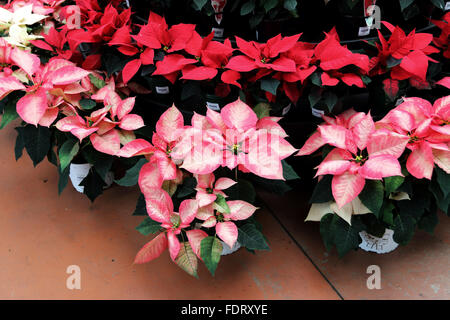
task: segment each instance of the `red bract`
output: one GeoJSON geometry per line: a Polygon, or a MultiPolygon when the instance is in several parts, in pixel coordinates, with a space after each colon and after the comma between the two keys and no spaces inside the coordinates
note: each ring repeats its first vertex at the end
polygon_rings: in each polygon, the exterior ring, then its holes
{"type": "Polygon", "coordinates": [[[226,68],[240,72],[248,72],[257,69],[265,69],[284,72],[296,72],[296,65],[293,60],[281,54],[293,48],[297,42],[300,36],[300,34],[292,36],[283,38],[279,35],[268,40],[267,44],[261,44],[253,41],[248,42],[236,36],[236,42],[240,52],[244,54],[233,57],[226,66],[226,68]]]}
{"type": "Polygon", "coordinates": [[[321,76],[322,85],[331,86],[336,86],[340,80],[349,86],[354,85],[358,87],[364,87],[364,84],[361,78],[361,74],[366,74],[369,68],[369,58],[365,55],[351,52],[350,50],[340,44],[340,40],[334,28],[325,36],[327,37],[314,48],[314,58],[312,63],[314,64],[318,61],[318,65],[323,72],[321,76]],[[348,66],[355,66],[359,72],[355,73],[341,71],[343,68],[348,66]]]}
{"type": "Polygon", "coordinates": [[[63,30],[59,33],[54,27],[49,30],[47,34],[43,33],[42,35],[45,41],[41,40],[37,40],[31,41],[33,45],[44,50],[48,50],[55,54],[58,58],[70,60],[72,55],[76,48],[65,50],[64,47],[67,42],[66,35],[68,30],[63,30]]]}
{"type": "Polygon", "coordinates": [[[427,55],[440,51],[430,45],[433,38],[431,34],[425,33],[417,33],[413,30],[410,34],[406,35],[400,27],[395,27],[385,21],[384,24],[392,33],[387,42],[379,30],[378,32],[380,44],[377,44],[378,56],[374,57],[370,60],[370,74],[375,75],[382,74],[390,71],[391,79],[398,80],[412,79],[419,83],[426,82],[426,75],[428,67],[428,61],[436,62],[427,55]]]}
{"type": "Polygon", "coordinates": [[[443,49],[443,56],[448,59],[450,59],[450,12],[447,12],[442,19],[443,20],[432,20],[432,21],[435,25],[441,29],[441,33],[439,37],[435,37],[433,40],[434,44],[440,48],[443,49]]]}

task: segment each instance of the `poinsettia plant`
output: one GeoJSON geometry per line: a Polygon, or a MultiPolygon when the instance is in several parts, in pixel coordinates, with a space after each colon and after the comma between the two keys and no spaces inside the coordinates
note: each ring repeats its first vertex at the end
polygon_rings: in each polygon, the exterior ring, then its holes
{"type": "Polygon", "coordinates": [[[364,230],[376,236],[383,236],[385,228],[392,228],[394,232],[394,241],[404,245],[411,239],[416,225],[431,232],[437,222],[437,208],[448,214],[449,206],[448,177],[450,170],[450,159],[448,123],[450,108],[450,95],[435,101],[433,105],[428,101],[418,98],[404,98],[404,102],[393,109],[380,121],[374,122],[371,115],[349,110],[334,118],[323,116],[325,121],[298,152],[299,156],[311,154],[322,147],[323,160],[317,168],[318,184],[311,200],[313,204],[307,220],[321,221],[321,230],[327,249],[336,244],[340,256],[359,246],[359,232],[364,230]],[[342,243],[344,233],[351,235],[351,239],[342,243]],[[357,215],[369,215],[369,219],[357,215]]]}

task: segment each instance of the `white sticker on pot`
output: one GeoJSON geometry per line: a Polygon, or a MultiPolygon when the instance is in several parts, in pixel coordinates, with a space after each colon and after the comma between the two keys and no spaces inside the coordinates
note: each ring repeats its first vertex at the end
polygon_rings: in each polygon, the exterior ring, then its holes
{"type": "Polygon", "coordinates": [[[214,37],[217,38],[223,38],[224,34],[224,29],[222,28],[212,28],[212,30],[214,33],[214,37]]]}
{"type": "Polygon", "coordinates": [[[87,176],[92,165],[88,163],[84,163],[86,164],[70,164],[70,171],[69,176],[73,186],[78,192],[83,193],[84,191],[84,186],[80,186],[80,184],[87,176]]]}
{"type": "Polygon", "coordinates": [[[208,108],[214,111],[220,111],[220,105],[217,103],[206,102],[208,108]]]}
{"type": "Polygon", "coordinates": [[[312,114],[314,116],[318,118],[322,118],[322,116],[326,113],[322,110],[320,110],[313,108],[311,108],[312,114]]]}
{"type": "Polygon", "coordinates": [[[358,32],[358,36],[363,37],[361,36],[366,36],[370,34],[370,27],[366,26],[362,27],[360,27],[358,32]]]}
{"type": "Polygon", "coordinates": [[[386,229],[385,233],[382,238],[376,237],[367,233],[367,232],[363,231],[359,233],[362,239],[362,243],[358,246],[362,249],[369,252],[373,252],[381,254],[390,252],[394,250],[398,247],[398,243],[395,242],[393,238],[394,231],[390,229],[386,229]]]}
{"type": "Polygon", "coordinates": [[[160,94],[169,94],[170,92],[170,90],[168,86],[161,87],[157,86],[155,88],[157,93],[160,94]]]}
{"type": "Polygon", "coordinates": [[[445,8],[444,7],[445,11],[450,10],[450,1],[448,1],[447,3],[446,1],[445,8]]]}
{"type": "Polygon", "coordinates": [[[256,33],[256,39],[258,42],[259,38],[259,33],[257,29],[255,33],[256,33]]]}
{"type": "Polygon", "coordinates": [[[282,111],[282,116],[285,116],[290,110],[292,106],[292,104],[289,104],[289,105],[285,107],[282,111]]]}
{"type": "Polygon", "coordinates": [[[236,241],[233,247],[234,248],[230,248],[225,242],[221,241],[223,248],[221,255],[228,255],[235,252],[241,248],[241,247],[240,243],[236,241]]]}

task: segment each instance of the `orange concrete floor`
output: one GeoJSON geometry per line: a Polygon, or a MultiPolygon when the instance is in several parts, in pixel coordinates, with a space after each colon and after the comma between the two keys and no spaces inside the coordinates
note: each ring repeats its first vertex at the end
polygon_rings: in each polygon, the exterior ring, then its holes
{"type": "Polygon", "coordinates": [[[0,251],[0,299],[341,299],[404,299],[449,299],[449,245],[448,222],[444,216],[435,236],[418,233],[411,246],[397,249],[394,253],[381,256],[358,251],[339,260],[334,252],[326,255],[316,224],[302,222],[306,214],[305,201],[297,203],[302,192],[298,190],[282,199],[273,195],[259,193],[270,206],[258,212],[258,220],[262,223],[272,251],[253,255],[243,250],[223,258],[213,279],[204,266],[200,267],[198,280],[189,276],[171,262],[167,252],[157,260],[145,265],[133,265],[132,261],[139,248],[149,240],[134,230],[143,218],[131,216],[139,193],[137,188],[112,187],[93,204],[69,185],[61,196],[57,195],[57,173],[55,167],[45,162],[34,168],[26,153],[17,163],[14,158],[15,131],[10,127],[0,132],[0,251]],[[382,275],[382,290],[368,290],[366,286],[366,267],[372,264],[380,264],[382,275]],[[81,290],[66,289],[66,268],[71,265],[78,265],[81,269],[81,290]]]}

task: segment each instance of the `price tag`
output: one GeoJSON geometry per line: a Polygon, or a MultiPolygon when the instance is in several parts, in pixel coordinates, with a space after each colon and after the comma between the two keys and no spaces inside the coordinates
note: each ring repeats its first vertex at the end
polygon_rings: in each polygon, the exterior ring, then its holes
{"type": "Polygon", "coordinates": [[[224,34],[224,29],[222,28],[212,28],[212,30],[214,33],[214,37],[217,38],[223,38],[224,34]]]}
{"type": "Polygon", "coordinates": [[[311,108],[312,114],[314,116],[318,118],[321,118],[322,120],[322,116],[326,113],[322,110],[320,110],[313,108],[311,108]]]}
{"type": "Polygon", "coordinates": [[[363,37],[361,36],[366,36],[370,34],[370,27],[366,26],[362,27],[360,27],[358,32],[358,36],[363,37]]]}
{"type": "Polygon", "coordinates": [[[395,242],[393,238],[394,231],[390,229],[386,229],[385,233],[382,238],[379,238],[371,235],[364,231],[359,233],[362,239],[362,243],[358,246],[362,249],[369,252],[375,252],[380,254],[384,253],[388,253],[394,250],[398,247],[398,243],[395,242]]]}
{"type": "Polygon", "coordinates": [[[208,108],[214,111],[220,111],[220,105],[217,103],[206,102],[208,108]]]}
{"type": "Polygon", "coordinates": [[[156,86],[155,88],[157,93],[160,94],[169,94],[170,92],[170,90],[168,86],[160,87],[156,86]]]}

